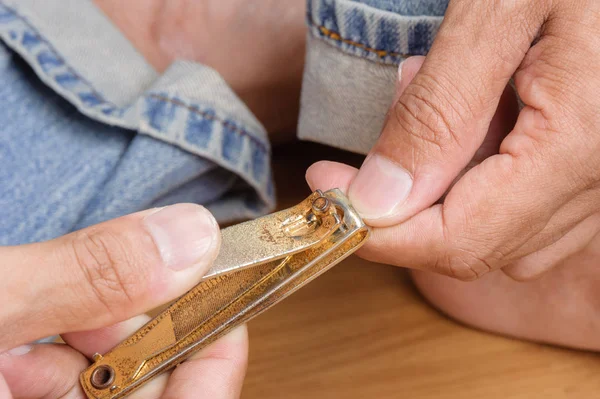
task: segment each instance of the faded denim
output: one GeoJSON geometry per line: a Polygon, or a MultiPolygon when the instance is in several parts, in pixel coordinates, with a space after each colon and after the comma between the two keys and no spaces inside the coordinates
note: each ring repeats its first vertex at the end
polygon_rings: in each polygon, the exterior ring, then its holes
{"type": "Polygon", "coordinates": [[[298,132],[299,138],[315,141],[358,153],[367,153],[376,141],[383,126],[385,115],[393,98],[397,76],[397,65],[406,58],[413,55],[426,55],[442,21],[448,0],[308,0],[307,19],[309,29],[298,132]]]}
{"type": "Polygon", "coordinates": [[[182,202],[202,203],[222,222],[254,217],[273,210],[275,200],[270,165],[270,145],[263,127],[214,70],[194,63],[177,62],[159,76],[89,0],[0,0],[0,60],[0,245],[17,244],[46,240],[95,223],[150,207],[182,202]]]}
{"type": "MultiPolygon", "coordinates": [[[[82,227],[150,207],[186,201],[204,204],[222,222],[254,217],[273,210],[275,201],[270,161],[270,145],[264,128],[214,70],[193,62],[175,62],[164,74],[158,74],[89,0],[0,0],[0,245],[28,243],[50,239],[82,227]]],[[[448,0],[307,0],[308,41],[298,134],[301,139],[311,140],[365,154],[376,141],[393,94],[397,65],[409,55],[426,54],[441,22],[448,0]]]]}

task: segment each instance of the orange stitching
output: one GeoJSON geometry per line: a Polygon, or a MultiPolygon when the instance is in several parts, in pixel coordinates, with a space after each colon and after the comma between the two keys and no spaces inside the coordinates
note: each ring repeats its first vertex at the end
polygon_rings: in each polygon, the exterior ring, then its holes
{"type": "Polygon", "coordinates": [[[388,56],[395,56],[405,58],[412,56],[412,54],[407,53],[403,53],[393,52],[385,50],[381,50],[369,47],[364,44],[347,39],[343,38],[339,33],[328,29],[323,26],[317,25],[312,25],[317,27],[322,34],[331,39],[340,42],[374,53],[381,58],[388,56]]]}
{"type": "Polygon", "coordinates": [[[186,108],[189,111],[199,115],[207,119],[218,122],[232,130],[237,133],[241,135],[246,136],[258,146],[265,152],[268,152],[266,146],[246,130],[237,126],[230,122],[223,120],[215,115],[213,114],[202,111],[183,102],[177,99],[174,99],[159,95],[155,94],[150,94],[149,97],[153,98],[186,108]]]}

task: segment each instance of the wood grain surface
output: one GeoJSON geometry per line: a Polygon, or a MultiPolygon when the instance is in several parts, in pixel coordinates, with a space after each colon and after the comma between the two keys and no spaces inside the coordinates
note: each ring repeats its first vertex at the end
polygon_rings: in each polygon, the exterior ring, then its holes
{"type": "MultiPolygon", "coordinates": [[[[514,340],[474,330],[450,320],[429,306],[414,288],[406,271],[399,268],[373,264],[353,256],[250,323],[250,361],[242,399],[409,398],[413,399],[432,398],[444,399],[473,398],[600,398],[600,359],[596,354],[569,350],[514,340]]],[[[302,179],[306,166],[316,159],[341,159],[356,164],[360,158],[309,144],[296,145],[276,150],[275,170],[281,207],[289,206],[303,199],[310,192],[302,179]]]]}

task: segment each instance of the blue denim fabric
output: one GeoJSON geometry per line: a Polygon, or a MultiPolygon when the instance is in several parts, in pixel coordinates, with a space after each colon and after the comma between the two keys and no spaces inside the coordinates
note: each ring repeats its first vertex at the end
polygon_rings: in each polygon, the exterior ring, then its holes
{"type": "MultiPolygon", "coordinates": [[[[256,123],[249,123],[213,105],[213,98],[197,99],[198,90],[189,91],[186,72],[199,83],[209,72],[187,65],[176,65],[139,97],[124,105],[110,101],[73,67],[30,21],[0,0],[0,146],[0,245],[12,245],[47,240],[86,226],[143,209],[180,202],[194,202],[204,204],[222,221],[253,217],[269,212],[275,204],[270,168],[270,150],[264,129],[256,123]],[[185,77],[179,84],[175,78],[185,77]]],[[[226,102],[233,94],[208,88],[226,102]]]]}
{"type": "Polygon", "coordinates": [[[307,0],[307,21],[312,34],[350,54],[385,64],[397,64],[410,55],[425,55],[430,48],[447,6],[448,0],[307,0]]]}
{"type": "MultiPolygon", "coordinates": [[[[92,55],[96,62],[110,47],[94,36],[80,41],[75,37],[90,20],[88,15],[82,16],[71,10],[84,7],[86,12],[95,11],[72,0],[0,0],[0,40],[7,45],[0,50],[0,244],[18,244],[48,239],[91,224],[149,207],[185,201],[205,204],[221,222],[254,217],[272,210],[275,200],[270,168],[270,148],[264,129],[243,105],[225,106],[239,101],[214,72],[200,66],[177,63],[134,96],[115,100],[105,92],[107,80],[103,71],[90,78],[78,67],[92,55]],[[75,48],[66,56],[46,32],[49,26],[61,25],[62,43],[75,48]],[[27,9],[35,18],[25,17],[19,8],[27,9]]],[[[448,0],[308,0],[307,17],[312,37],[331,45],[331,53],[342,51],[355,61],[357,56],[388,68],[410,55],[427,53],[440,23],[448,0]]],[[[305,108],[314,102],[315,113],[328,115],[343,114],[338,107],[358,106],[365,122],[334,126],[334,120],[316,125],[305,122],[305,137],[331,143],[325,136],[340,135],[335,145],[365,153],[378,131],[389,92],[380,88],[394,78],[393,70],[375,69],[377,82],[371,81],[371,68],[357,62],[352,77],[349,68],[356,63],[347,60],[336,64],[332,54],[326,80],[313,79],[312,86],[335,88],[339,100],[322,106],[316,87],[304,91],[303,99],[305,120],[320,120],[305,108]],[[367,103],[360,103],[363,90],[376,91],[367,103]],[[358,141],[354,145],[343,136],[342,132],[358,141]]],[[[321,67],[319,58],[313,58],[312,72],[317,77],[321,67]]],[[[94,20],[94,24],[103,26],[95,34],[102,35],[110,26],[94,20]]],[[[126,54],[121,67],[129,64],[131,53],[126,54]]],[[[126,78],[111,84],[128,86],[126,78]]]]}
{"type": "Polygon", "coordinates": [[[394,96],[398,64],[408,57],[414,55],[424,55],[429,51],[443,18],[449,0],[307,0],[307,20],[309,27],[298,130],[298,137],[366,155],[376,142],[384,125],[386,114],[394,96]]]}
{"type": "Polygon", "coordinates": [[[364,4],[378,9],[406,16],[443,16],[448,5],[448,0],[350,0],[355,2],[364,4]]]}

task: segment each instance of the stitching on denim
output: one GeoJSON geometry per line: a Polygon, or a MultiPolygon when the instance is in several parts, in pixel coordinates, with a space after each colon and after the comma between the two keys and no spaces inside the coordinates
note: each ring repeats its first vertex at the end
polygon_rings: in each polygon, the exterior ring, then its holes
{"type": "Polygon", "coordinates": [[[61,55],[59,51],[48,41],[44,38],[25,16],[21,15],[17,10],[7,5],[1,0],[0,1],[0,5],[5,8],[26,24],[33,33],[35,38],[49,47],[49,48],[57,58],[61,62],[63,63],[69,72],[73,74],[76,78],[88,86],[91,92],[96,96],[103,102],[111,107],[118,108],[115,104],[105,99],[94,87],[91,83],[82,76],[75,71],[65,60],[61,55]]]}
{"type": "Polygon", "coordinates": [[[406,58],[415,55],[408,53],[402,53],[386,50],[373,48],[363,43],[358,42],[348,39],[342,37],[340,33],[336,32],[325,27],[321,25],[315,24],[313,21],[309,20],[309,25],[317,28],[323,36],[325,36],[332,40],[352,46],[375,54],[381,58],[388,56],[390,56],[406,58]]]}
{"type": "Polygon", "coordinates": [[[191,112],[201,116],[206,119],[218,122],[229,129],[247,138],[255,143],[263,152],[267,153],[268,151],[265,145],[252,134],[245,129],[241,128],[230,122],[222,119],[214,114],[203,111],[194,106],[188,105],[179,99],[171,98],[161,95],[155,94],[151,94],[147,96],[158,100],[176,105],[184,108],[191,112]]]}
{"type": "Polygon", "coordinates": [[[307,20],[308,25],[318,29],[321,34],[326,37],[339,43],[343,43],[351,46],[374,54],[381,58],[388,56],[406,58],[415,55],[410,53],[403,53],[382,49],[378,49],[371,47],[366,44],[342,37],[340,33],[333,30],[329,29],[322,25],[315,22],[309,14],[307,20]]]}

